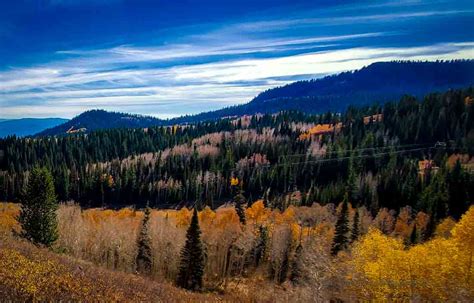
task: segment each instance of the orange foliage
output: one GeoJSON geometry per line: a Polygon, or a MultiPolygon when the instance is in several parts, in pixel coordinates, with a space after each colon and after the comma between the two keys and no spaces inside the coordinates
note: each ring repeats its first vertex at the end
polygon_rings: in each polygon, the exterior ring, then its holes
{"type": "Polygon", "coordinates": [[[11,230],[19,231],[19,225],[16,219],[19,215],[20,211],[20,207],[18,204],[10,203],[0,203],[0,233],[4,233],[9,234],[13,231],[11,230]]]}
{"type": "Polygon", "coordinates": [[[249,222],[253,222],[256,225],[261,225],[266,221],[267,221],[270,215],[271,211],[270,209],[266,208],[265,207],[263,201],[264,200],[258,200],[245,210],[246,214],[246,218],[247,218],[249,222]]]}
{"type": "Polygon", "coordinates": [[[339,129],[343,126],[339,124],[334,125],[330,124],[317,124],[317,125],[313,127],[306,132],[301,134],[299,137],[300,140],[306,140],[312,137],[313,136],[323,135],[328,134],[333,132],[337,129],[339,129]]]}

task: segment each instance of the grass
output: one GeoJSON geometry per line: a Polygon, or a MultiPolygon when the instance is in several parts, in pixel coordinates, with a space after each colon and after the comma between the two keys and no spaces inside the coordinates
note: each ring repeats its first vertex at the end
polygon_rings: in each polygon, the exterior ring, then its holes
{"type": "Polygon", "coordinates": [[[96,302],[100,301],[115,302],[233,302],[242,301],[225,295],[225,297],[210,293],[194,293],[179,289],[167,283],[162,283],[146,279],[137,275],[117,272],[98,267],[93,264],[55,253],[43,248],[39,248],[22,240],[3,235],[0,239],[0,297],[2,301],[24,302],[55,301],[75,301],[96,302]]]}

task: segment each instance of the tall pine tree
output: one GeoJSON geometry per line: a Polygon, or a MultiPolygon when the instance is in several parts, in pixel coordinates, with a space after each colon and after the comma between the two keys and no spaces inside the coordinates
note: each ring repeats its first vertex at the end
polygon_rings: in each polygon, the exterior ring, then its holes
{"type": "Polygon", "coordinates": [[[235,209],[240,220],[241,224],[245,225],[246,223],[245,210],[244,208],[247,203],[247,202],[242,190],[241,189],[235,197],[234,196],[235,209]]]}
{"type": "Polygon", "coordinates": [[[340,250],[344,250],[347,246],[349,240],[347,235],[349,231],[348,222],[348,204],[347,200],[348,196],[347,194],[342,204],[342,208],[337,220],[335,228],[335,234],[331,250],[331,255],[336,256],[340,250]]]}
{"type": "Polygon", "coordinates": [[[204,254],[203,247],[200,236],[201,233],[198,220],[198,214],[195,207],[194,210],[190,225],[187,231],[186,238],[186,242],[181,252],[181,259],[177,281],[177,285],[180,287],[191,290],[198,290],[202,288],[202,280],[204,272],[204,254]]]}
{"type": "Polygon", "coordinates": [[[411,245],[414,245],[418,243],[418,235],[416,226],[416,222],[413,226],[413,228],[410,235],[410,239],[409,240],[411,245]]]}
{"type": "Polygon", "coordinates": [[[351,242],[353,242],[357,240],[359,236],[360,231],[359,230],[359,224],[360,222],[358,209],[356,208],[355,210],[355,214],[353,220],[353,225],[351,233],[351,242]]]}
{"type": "Polygon", "coordinates": [[[149,228],[150,210],[148,206],[144,211],[144,216],[141,227],[137,242],[138,252],[136,258],[136,267],[138,273],[145,274],[150,274],[152,269],[153,261],[152,251],[151,246],[151,240],[149,232],[149,228]]]}
{"type": "Polygon", "coordinates": [[[258,267],[261,261],[265,256],[266,252],[266,248],[268,240],[268,231],[267,227],[261,225],[260,227],[259,225],[259,237],[257,238],[257,242],[254,253],[255,259],[255,267],[258,267]]]}
{"type": "Polygon", "coordinates": [[[22,236],[36,244],[50,247],[58,239],[57,222],[57,216],[56,212],[58,208],[58,204],[55,192],[53,178],[49,170],[46,168],[35,167],[31,172],[26,189],[24,193],[20,215],[18,219],[22,228],[22,236]]]}
{"type": "Polygon", "coordinates": [[[303,252],[303,248],[301,244],[299,244],[296,248],[292,261],[291,266],[290,280],[294,283],[297,284],[302,281],[303,267],[303,262],[302,258],[303,252]]]}

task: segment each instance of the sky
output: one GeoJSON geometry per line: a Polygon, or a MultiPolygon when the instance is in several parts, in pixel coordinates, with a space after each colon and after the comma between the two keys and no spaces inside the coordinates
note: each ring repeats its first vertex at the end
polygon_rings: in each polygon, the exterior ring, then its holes
{"type": "Polygon", "coordinates": [[[343,1],[339,0],[227,0],[223,1],[207,0],[154,0],[0,0],[0,118],[41,117],[59,117],[70,118],[88,109],[101,109],[149,115],[164,118],[197,113],[248,102],[261,91],[298,80],[316,78],[343,71],[357,69],[377,61],[406,60],[474,59],[474,1],[416,0],[343,1]]]}

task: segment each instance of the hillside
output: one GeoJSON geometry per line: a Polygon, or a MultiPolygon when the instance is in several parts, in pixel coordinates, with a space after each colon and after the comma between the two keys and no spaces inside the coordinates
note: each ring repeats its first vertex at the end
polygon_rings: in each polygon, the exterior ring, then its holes
{"type": "Polygon", "coordinates": [[[406,94],[420,97],[430,92],[443,91],[449,89],[468,87],[474,84],[474,60],[458,60],[454,61],[420,62],[409,61],[383,62],[374,63],[359,70],[346,72],[317,79],[295,82],[284,86],[271,89],[261,93],[248,103],[215,111],[203,113],[193,116],[188,116],[172,119],[175,123],[207,120],[230,116],[248,115],[258,113],[273,113],[285,110],[298,110],[309,113],[323,113],[329,111],[343,112],[350,105],[363,105],[378,102],[394,101],[406,94]]]}
{"type": "MultiPolygon", "coordinates": [[[[239,177],[243,182],[242,190],[250,197],[261,197],[269,190],[277,207],[285,208],[288,203],[285,196],[297,189],[302,195],[302,200],[335,203],[343,198],[350,165],[347,161],[333,161],[334,156],[359,159],[354,165],[361,179],[357,183],[357,199],[367,207],[373,207],[373,202],[382,207],[398,208],[407,205],[429,211],[428,202],[419,204],[423,189],[416,181],[418,161],[431,157],[438,167],[443,167],[445,159],[456,153],[467,154],[467,159],[461,159],[461,165],[469,165],[474,145],[474,125],[473,88],[449,91],[442,94],[430,94],[421,99],[405,97],[398,102],[371,107],[355,107],[343,114],[331,113],[321,115],[286,112],[274,116],[270,114],[233,120],[225,119],[188,126],[108,129],[71,137],[65,136],[52,140],[48,138],[0,140],[0,197],[10,201],[17,201],[28,170],[37,165],[49,165],[53,171],[58,197],[64,201],[73,200],[86,207],[117,207],[131,205],[162,207],[190,204],[197,200],[214,208],[232,199],[234,192],[229,186],[232,177],[239,177]],[[402,154],[404,161],[393,164],[388,155],[391,150],[402,154]],[[447,150],[433,150],[437,141],[449,143],[447,150]],[[396,180],[400,180],[399,186],[391,185],[396,180]],[[378,154],[376,161],[370,158],[374,154],[378,154]]],[[[465,209],[465,205],[457,209],[450,207],[442,210],[441,218],[447,212],[456,217],[465,209]]],[[[466,189],[471,186],[467,178],[466,189]]]]}
{"type": "Polygon", "coordinates": [[[64,123],[68,121],[67,119],[55,118],[23,118],[21,119],[10,119],[12,120],[4,119],[0,119],[0,138],[5,137],[11,135],[15,135],[21,137],[35,134],[49,128],[57,126],[64,123]]]}
{"type": "Polygon", "coordinates": [[[155,125],[163,125],[163,120],[147,116],[129,114],[113,112],[109,112],[102,110],[91,110],[85,112],[62,124],[45,130],[38,133],[37,136],[58,135],[72,133],[88,132],[99,129],[116,128],[136,128],[147,127],[155,125]]]}
{"type": "Polygon", "coordinates": [[[265,91],[246,104],[234,106],[215,111],[201,113],[196,115],[179,117],[168,120],[157,119],[153,117],[95,110],[87,111],[65,123],[38,133],[37,136],[58,135],[69,133],[88,132],[98,129],[115,128],[135,128],[152,126],[181,124],[220,119],[224,117],[251,115],[257,113],[274,113],[287,110],[297,110],[308,113],[341,112],[351,105],[363,105],[377,102],[381,103],[398,100],[402,96],[407,94],[419,97],[430,92],[444,91],[448,89],[463,88],[474,85],[474,60],[460,60],[456,61],[422,62],[403,61],[399,62],[383,62],[375,63],[356,71],[346,72],[318,79],[297,82],[265,91]]]}
{"type": "MultiPolygon", "coordinates": [[[[360,237],[352,243],[347,253],[333,256],[329,253],[336,220],[335,205],[324,205],[315,204],[311,207],[296,207],[283,212],[277,209],[267,209],[260,200],[246,210],[249,224],[245,227],[241,225],[233,207],[213,211],[207,208],[200,212],[200,224],[203,229],[203,244],[207,249],[205,287],[201,292],[186,291],[171,285],[176,277],[179,251],[183,244],[190,213],[187,209],[162,211],[152,210],[152,226],[157,227],[152,232],[153,250],[152,254],[156,263],[151,274],[134,274],[136,243],[138,236],[137,230],[143,218],[143,212],[125,208],[118,211],[98,209],[83,210],[73,205],[60,205],[58,218],[60,225],[58,241],[52,249],[39,248],[23,240],[0,233],[0,298],[7,302],[257,302],[353,302],[355,297],[359,300],[380,302],[390,297],[405,301],[436,302],[441,301],[472,302],[474,298],[472,257],[474,234],[474,207],[470,208],[458,222],[448,218],[437,226],[435,236],[420,243],[403,244],[415,226],[423,234],[428,229],[426,214],[403,207],[397,217],[383,208],[374,219],[365,208],[351,208],[351,212],[360,212],[360,237]],[[262,222],[271,235],[271,241],[259,242],[262,234],[262,222]],[[223,260],[230,259],[228,270],[223,260]],[[302,249],[294,248],[298,240],[302,249]],[[272,278],[272,272],[282,273],[272,278]],[[228,244],[235,243],[229,251],[228,244]],[[286,273],[291,277],[287,282],[286,273]],[[278,262],[282,259],[290,262],[278,262]]],[[[12,211],[20,212],[17,205],[0,206],[0,229],[4,221],[15,223],[12,211]]]]}
{"type": "MultiPolygon", "coordinates": [[[[54,253],[44,248],[39,248],[27,242],[12,237],[1,230],[2,225],[0,223],[0,302],[49,302],[53,301],[78,302],[204,302],[222,302],[223,298],[213,294],[205,294],[191,293],[175,287],[165,282],[158,282],[128,273],[109,270],[79,259],[54,253]]],[[[5,205],[0,210],[0,219],[3,223],[7,220],[13,220],[5,210],[5,205]]],[[[228,295],[224,301],[238,302],[238,299],[228,295]]]]}

